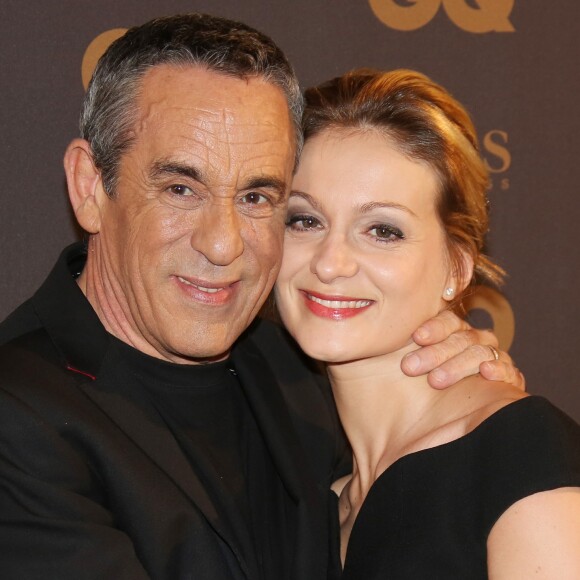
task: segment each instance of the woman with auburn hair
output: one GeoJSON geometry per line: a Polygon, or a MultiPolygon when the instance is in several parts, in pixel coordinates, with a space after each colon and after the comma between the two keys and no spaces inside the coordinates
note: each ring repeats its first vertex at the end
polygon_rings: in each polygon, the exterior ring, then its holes
{"type": "Polygon", "coordinates": [[[499,283],[504,272],[481,252],[488,227],[487,173],[479,153],[475,129],[466,111],[448,92],[419,73],[403,70],[385,73],[360,69],[308,90],[303,124],[306,142],[290,196],[283,263],[276,287],[276,302],[284,324],[307,354],[325,363],[341,420],[353,451],[353,472],[334,483],[336,542],[331,564],[333,578],[352,579],[549,578],[580,579],[580,426],[542,397],[529,396],[507,384],[489,389],[477,374],[442,392],[430,388],[425,376],[409,377],[401,372],[401,359],[417,348],[410,335],[421,323],[447,308],[461,311],[462,301],[474,282],[499,283]]]}

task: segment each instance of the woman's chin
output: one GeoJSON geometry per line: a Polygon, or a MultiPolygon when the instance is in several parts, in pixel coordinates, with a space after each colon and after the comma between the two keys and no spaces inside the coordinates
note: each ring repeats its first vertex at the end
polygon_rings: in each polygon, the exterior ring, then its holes
{"type": "MultiPolygon", "coordinates": [[[[301,343],[299,340],[298,343],[302,350],[312,359],[325,363],[343,363],[353,359],[353,350],[347,348],[325,344],[322,349],[320,344],[316,345],[312,345],[307,343],[301,343]]],[[[321,343],[325,340],[321,339],[321,343]]]]}

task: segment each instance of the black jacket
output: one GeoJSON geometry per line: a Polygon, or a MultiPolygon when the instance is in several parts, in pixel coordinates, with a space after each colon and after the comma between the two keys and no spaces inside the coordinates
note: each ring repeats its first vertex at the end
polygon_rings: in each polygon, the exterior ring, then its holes
{"type": "MultiPolygon", "coordinates": [[[[104,578],[134,580],[143,578],[221,580],[234,578],[254,580],[253,568],[231,529],[236,524],[219,512],[167,426],[151,420],[130,393],[124,392],[123,362],[112,346],[113,342],[70,274],[81,272],[85,251],[77,244],[66,250],[41,288],[0,326],[0,449],[0,578],[9,579],[75,580],[104,578]]],[[[345,449],[327,385],[310,372],[304,361],[275,324],[262,321],[254,325],[236,344],[231,356],[247,398],[293,506],[294,560],[291,576],[297,580],[324,579],[327,559],[326,507],[325,499],[335,463],[345,449]]]]}

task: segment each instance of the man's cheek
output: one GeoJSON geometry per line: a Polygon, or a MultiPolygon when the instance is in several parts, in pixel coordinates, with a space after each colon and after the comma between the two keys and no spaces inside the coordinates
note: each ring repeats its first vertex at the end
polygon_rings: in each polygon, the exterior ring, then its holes
{"type": "Polygon", "coordinates": [[[283,250],[283,240],[279,235],[274,235],[268,240],[267,244],[263,244],[264,259],[275,271],[276,276],[281,265],[283,250]]]}

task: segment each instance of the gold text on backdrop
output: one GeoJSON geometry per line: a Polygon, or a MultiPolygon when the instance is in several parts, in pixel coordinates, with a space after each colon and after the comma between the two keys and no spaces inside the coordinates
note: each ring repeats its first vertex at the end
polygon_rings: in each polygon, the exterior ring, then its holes
{"type": "Polygon", "coordinates": [[[482,310],[490,316],[492,323],[492,327],[498,339],[500,348],[505,351],[509,351],[515,336],[515,318],[513,310],[507,298],[494,288],[478,285],[473,290],[472,294],[466,298],[464,305],[467,312],[474,310],[482,310]]]}
{"type": "Polygon", "coordinates": [[[507,132],[500,130],[491,130],[486,133],[483,139],[483,146],[486,153],[490,154],[498,160],[493,163],[489,163],[488,156],[484,154],[484,162],[487,168],[490,173],[502,173],[508,170],[511,165],[511,154],[507,147],[508,137],[507,132]]]}
{"type": "Polygon", "coordinates": [[[465,31],[473,33],[504,32],[511,32],[515,30],[509,19],[515,0],[473,0],[479,7],[474,7],[466,0],[403,0],[405,4],[399,3],[395,0],[369,0],[370,7],[379,20],[389,27],[397,30],[408,31],[419,29],[431,21],[442,6],[452,22],[465,31]]]}
{"type": "Polygon", "coordinates": [[[104,32],[98,35],[88,46],[83,57],[81,68],[81,73],[83,85],[86,91],[94,70],[99,59],[109,46],[113,42],[124,34],[128,30],[125,28],[115,28],[104,32]]]}
{"type": "Polygon", "coordinates": [[[505,191],[510,189],[510,181],[507,173],[511,166],[512,162],[511,152],[508,148],[508,132],[498,129],[488,131],[484,136],[482,141],[483,149],[483,156],[485,165],[492,177],[492,189],[497,191],[499,189],[505,191]]]}

